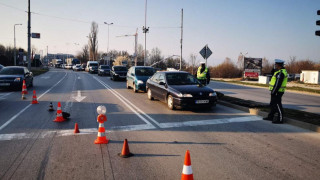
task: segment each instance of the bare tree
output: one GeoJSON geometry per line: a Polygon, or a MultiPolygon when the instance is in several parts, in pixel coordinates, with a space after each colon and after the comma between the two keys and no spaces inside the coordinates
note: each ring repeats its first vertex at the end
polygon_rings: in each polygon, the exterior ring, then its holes
{"type": "Polygon", "coordinates": [[[190,60],[189,60],[191,68],[193,69],[191,69],[192,73],[193,75],[194,73],[194,68],[195,70],[197,63],[198,65],[199,60],[197,60],[197,55],[195,54],[190,54],[190,60]]]}
{"type": "Polygon", "coordinates": [[[155,64],[154,67],[161,68],[161,69],[165,69],[166,67],[165,63],[163,61],[162,63],[163,57],[161,56],[161,52],[159,48],[153,48],[151,51],[151,52],[148,64],[150,65],[155,64]]]}
{"type": "Polygon", "coordinates": [[[239,54],[237,64],[239,69],[242,70],[244,69],[244,56],[241,52],[240,55],[239,54]]]}
{"type": "Polygon", "coordinates": [[[272,69],[273,69],[273,65],[268,61],[269,60],[264,57],[262,60],[262,72],[260,73],[264,74],[271,73],[272,69]]]}
{"type": "Polygon", "coordinates": [[[118,56],[113,63],[114,66],[121,65],[123,65],[123,61],[127,60],[129,58],[126,56],[118,56]]]}
{"type": "Polygon", "coordinates": [[[84,45],[86,46],[83,46],[82,51],[77,57],[79,58],[82,63],[86,63],[89,59],[89,50],[88,45],[84,45]]]}
{"type": "Polygon", "coordinates": [[[92,22],[91,27],[91,31],[89,35],[89,50],[90,56],[89,60],[97,60],[98,56],[97,58],[98,50],[98,41],[97,37],[98,33],[98,24],[96,22],[92,22]]]}

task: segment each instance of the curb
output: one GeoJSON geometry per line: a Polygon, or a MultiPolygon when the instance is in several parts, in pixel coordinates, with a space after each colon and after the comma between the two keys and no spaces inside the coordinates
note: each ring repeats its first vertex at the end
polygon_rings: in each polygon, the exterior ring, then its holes
{"type": "MultiPolygon", "coordinates": [[[[219,104],[236,109],[249,113],[253,115],[257,115],[262,117],[266,117],[268,114],[268,113],[255,108],[250,108],[233,104],[226,101],[218,100],[218,104],[219,104]]],[[[320,126],[311,124],[293,119],[284,117],[284,120],[286,124],[288,124],[305,129],[319,133],[320,133],[320,126]]]]}

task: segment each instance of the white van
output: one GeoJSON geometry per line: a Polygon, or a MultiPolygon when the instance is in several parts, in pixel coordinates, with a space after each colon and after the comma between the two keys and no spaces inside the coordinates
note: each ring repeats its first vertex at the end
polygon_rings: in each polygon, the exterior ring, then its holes
{"type": "Polygon", "coordinates": [[[86,72],[93,73],[97,73],[98,71],[98,65],[99,65],[97,61],[89,61],[88,60],[87,65],[85,69],[86,72]]]}

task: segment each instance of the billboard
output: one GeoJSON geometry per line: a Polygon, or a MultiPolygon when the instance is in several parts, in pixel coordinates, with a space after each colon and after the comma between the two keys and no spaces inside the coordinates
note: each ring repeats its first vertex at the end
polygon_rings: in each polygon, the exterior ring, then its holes
{"type": "Polygon", "coordinates": [[[257,77],[261,74],[262,66],[262,58],[250,58],[244,57],[244,78],[259,78],[257,77]]]}
{"type": "Polygon", "coordinates": [[[250,58],[244,57],[244,70],[249,69],[257,69],[261,70],[262,68],[262,58],[250,58]]]}

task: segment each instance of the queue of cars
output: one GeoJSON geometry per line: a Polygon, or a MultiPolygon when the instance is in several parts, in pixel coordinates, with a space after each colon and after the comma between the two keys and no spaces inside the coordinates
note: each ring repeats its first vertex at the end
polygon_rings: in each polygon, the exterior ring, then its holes
{"type": "MultiPolygon", "coordinates": [[[[217,95],[214,90],[201,84],[194,76],[187,72],[181,71],[158,71],[152,67],[148,66],[134,66],[128,69],[124,66],[115,66],[111,67],[107,65],[102,65],[98,66],[98,62],[94,61],[89,61],[85,69],[81,64],[75,65],[71,68],[75,71],[85,70],[90,73],[96,73],[100,76],[109,75],[111,80],[126,80],[126,89],[133,89],[134,94],[140,91],[146,92],[148,100],[152,100],[156,99],[167,104],[167,107],[172,110],[178,107],[184,108],[191,107],[203,107],[210,108],[216,105],[217,101],[217,95]]],[[[26,80],[26,85],[32,87],[33,85],[33,74],[26,67],[16,66],[10,66],[6,67],[0,66],[1,70],[0,71],[0,88],[8,88],[21,89],[23,80],[26,80]]]]}

